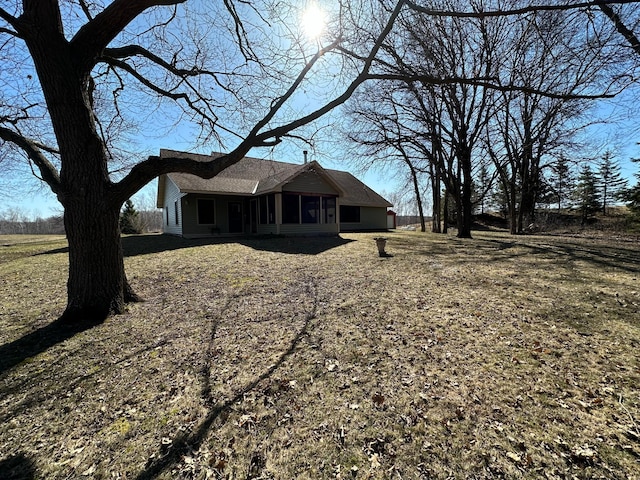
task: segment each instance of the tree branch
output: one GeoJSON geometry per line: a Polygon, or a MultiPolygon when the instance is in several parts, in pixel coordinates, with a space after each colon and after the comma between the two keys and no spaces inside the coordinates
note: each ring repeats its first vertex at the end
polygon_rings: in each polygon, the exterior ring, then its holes
{"type": "Polygon", "coordinates": [[[7,22],[8,24],[17,29],[18,20],[12,15],[7,12],[4,8],[0,8],[0,19],[1,19],[7,22]]]}
{"type": "Polygon", "coordinates": [[[106,48],[103,53],[101,60],[107,60],[108,62],[109,57],[118,59],[122,59],[135,56],[141,56],[147,59],[177,76],[195,76],[201,74],[209,74],[214,75],[213,72],[203,71],[194,68],[190,69],[181,69],[170,63],[141,46],[136,44],[115,48],[106,48]]]}
{"type": "Polygon", "coordinates": [[[375,59],[385,40],[391,31],[397,18],[406,2],[406,0],[399,0],[391,14],[384,28],[379,35],[367,57],[361,70],[357,77],[352,81],[342,94],[315,111],[294,121],[259,134],[258,133],[254,138],[250,136],[242,143],[261,142],[271,138],[278,138],[283,136],[290,131],[313,122],[330,111],[346,102],[360,85],[371,78],[369,71],[375,59]]]}
{"type": "Polygon", "coordinates": [[[18,19],[11,15],[4,9],[0,7],[0,19],[6,21],[10,26],[14,28],[14,30],[8,29],[10,28],[0,27],[0,34],[3,33],[13,36],[17,38],[24,38],[18,31],[18,27],[19,23],[18,19]]]}
{"type": "Polygon", "coordinates": [[[628,42],[636,54],[640,55],[640,41],[636,35],[631,30],[627,28],[618,15],[614,12],[610,6],[603,1],[599,0],[597,4],[600,9],[613,23],[616,29],[628,42]]]}
{"type": "MultiPolygon", "coordinates": [[[[556,5],[532,5],[525,7],[513,9],[476,12],[478,11],[449,11],[431,8],[419,5],[410,0],[406,0],[406,3],[410,9],[422,13],[432,16],[464,18],[478,18],[493,17],[512,16],[544,11],[562,11],[600,6],[604,3],[603,0],[595,0],[556,5]]],[[[631,4],[640,3],[639,0],[614,0],[605,2],[608,4],[631,4]]]]}
{"type": "MultiPolygon", "coordinates": [[[[189,95],[183,92],[173,92],[160,87],[142,75],[130,65],[125,62],[115,59],[103,57],[103,61],[114,67],[120,68],[128,73],[149,89],[162,96],[176,101],[183,100],[190,108],[204,119],[213,125],[217,125],[217,118],[211,108],[211,101],[198,95],[198,100],[203,101],[211,113],[208,113],[196,105],[189,95]]],[[[197,94],[196,90],[187,83],[191,89],[197,94]]]]}
{"type": "Polygon", "coordinates": [[[340,43],[341,39],[336,39],[333,43],[319,50],[305,66],[284,95],[275,101],[264,118],[259,121],[250,132],[248,137],[256,136],[260,130],[266,126],[273,118],[284,104],[288,101],[298,88],[308,73],[322,56],[336,47],[340,43]]]}
{"type": "Polygon", "coordinates": [[[17,146],[23,150],[31,161],[37,166],[42,176],[42,180],[47,183],[55,194],[61,194],[61,184],[59,174],[54,165],[43,155],[42,150],[45,149],[51,152],[55,150],[27,138],[16,132],[5,127],[0,126],[0,138],[17,146]]]}
{"type": "Polygon", "coordinates": [[[154,6],[164,6],[181,4],[187,0],[114,0],[110,5],[79,29],[69,44],[76,50],[82,60],[80,64],[84,71],[90,71],[97,59],[112,40],[132,21],[145,10],[154,6]]]}
{"type": "Polygon", "coordinates": [[[375,80],[391,80],[400,81],[408,83],[413,82],[421,82],[425,84],[436,85],[453,85],[457,84],[475,86],[479,86],[503,92],[520,92],[541,95],[549,98],[570,100],[577,99],[596,99],[613,98],[620,92],[588,95],[574,94],[567,94],[544,91],[529,87],[512,85],[503,85],[491,82],[489,78],[467,78],[455,77],[441,78],[427,75],[413,74],[392,74],[384,73],[382,74],[370,74],[368,79],[375,80]]]}
{"type": "Polygon", "coordinates": [[[15,37],[18,38],[24,38],[17,32],[6,28],[0,27],[0,34],[4,33],[15,37]]]}

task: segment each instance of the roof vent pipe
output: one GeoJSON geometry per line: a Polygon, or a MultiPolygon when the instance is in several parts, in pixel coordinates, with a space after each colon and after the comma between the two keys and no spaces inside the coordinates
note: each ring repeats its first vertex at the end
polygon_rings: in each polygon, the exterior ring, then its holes
{"type": "Polygon", "coordinates": [[[307,164],[307,159],[308,151],[306,150],[303,151],[304,159],[304,164],[307,164]]]}

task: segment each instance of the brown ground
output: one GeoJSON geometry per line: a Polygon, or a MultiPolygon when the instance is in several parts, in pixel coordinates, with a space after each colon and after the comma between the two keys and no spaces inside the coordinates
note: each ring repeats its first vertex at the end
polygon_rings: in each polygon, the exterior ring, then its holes
{"type": "Polygon", "coordinates": [[[388,233],[387,258],[378,258],[372,234],[346,234],[338,239],[259,239],[217,243],[191,242],[157,235],[125,238],[128,279],[147,302],[132,305],[127,313],[83,332],[63,332],[47,327],[64,308],[67,257],[62,238],[0,238],[0,411],[0,478],[215,478],[403,478],[640,478],[640,249],[637,241],[548,236],[511,237],[502,233],[475,233],[473,241],[415,232],[388,233]]]}

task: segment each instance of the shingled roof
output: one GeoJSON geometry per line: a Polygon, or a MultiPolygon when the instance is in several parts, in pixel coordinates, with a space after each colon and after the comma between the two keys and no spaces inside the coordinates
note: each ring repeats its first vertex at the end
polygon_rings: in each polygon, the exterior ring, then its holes
{"type": "MultiPolygon", "coordinates": [[[[340,193],[340,201],[342,205],[385,207],[391,207],[391,204],[348,172],[322,168],[316,161],[305,164],[294,164],[248,157],[244,157],[240,161],[224,170],[211,179],[203,179],[194,175],[182,173],[171,173],[166,176],[184,193],[217,194],[243,195],[249,196],[282,191],[282,187],[303,172],[313,170],[335,186],[340,193]]],[[[218,153],[206,155],[162,149],[160,153],[160,157],[168,157],[187,158],[200,161],[209,161],[224,154],[218,153]]],[[[158,202],[163,196],[165,178],[161,175],[158,187],[158,202]]]]}

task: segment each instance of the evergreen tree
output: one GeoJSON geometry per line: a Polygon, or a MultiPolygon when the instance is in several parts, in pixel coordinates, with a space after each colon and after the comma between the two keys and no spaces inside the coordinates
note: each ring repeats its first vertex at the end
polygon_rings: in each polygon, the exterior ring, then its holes
{"type": "Polygon", "coordinates": [[[122,211],[120,217],[120,227],[121,233],[128,234],[138,234],[142,233],[139,218],[139,214],[135,208],[133,202],[129,198],[125,203],[122,211]]]}
{"type": "Polygon", "coordinates": [[[564,207],[566,207],[570,197],[571,193],[575,186],[575,179],[568,160],[565,156],[561,156],[553,166],[552,164],[553,177],[549,180],[549,185],[552,191],[558,206],[559,211],[564,207]]]}
{"type": "Polygon", "coordinates": [[[597,177],[598,181],[597,186],[601,192],[602,208],[603,215],[607,214],[607,207],[612,201],[620,199],[627,185],[627,181],[622,176],[619,163],[613,159],[613,153],[607,150],[598,165],[597,177]]]}
{"type": "Polygon", "coordinates": [[[574,197],[577,205],[581,213],[582,220],[581,221],[582,225],[586,224],[593,215],[601,209],[601,197],[598,188],[598,178],[589,165],[585,164],[580,170],[576,187],[574,191],[574,197]]]}

